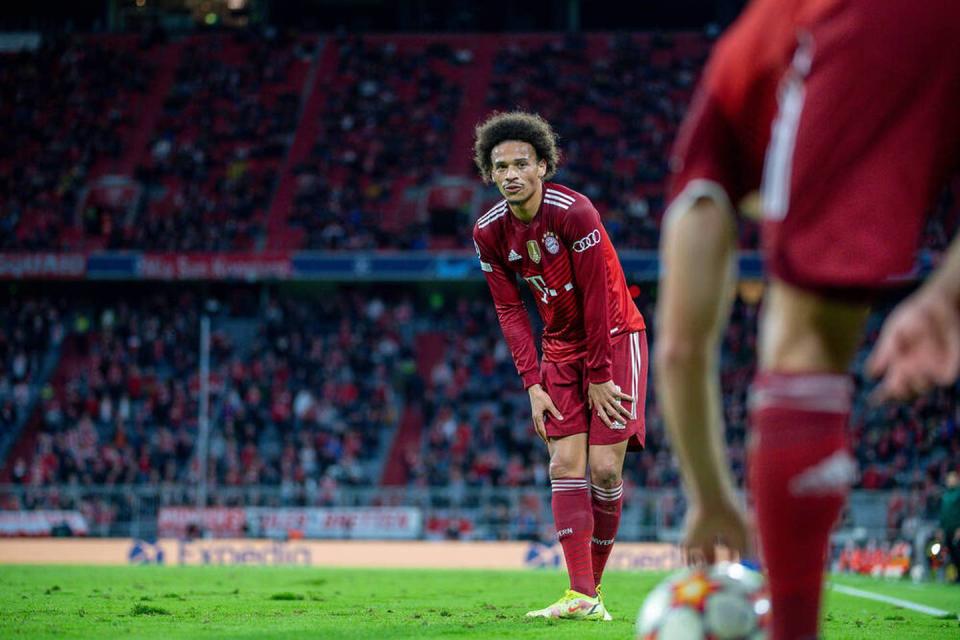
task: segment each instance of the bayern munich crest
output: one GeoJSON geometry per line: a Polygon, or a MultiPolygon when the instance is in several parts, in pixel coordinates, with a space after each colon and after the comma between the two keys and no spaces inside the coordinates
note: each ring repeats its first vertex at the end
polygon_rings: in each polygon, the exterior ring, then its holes
{"type": "Polygon", "coordinates": [[[552,231],[547,231],[543,237],[543,243],[546,250],[551,254],[556,255],[560,250],[560,244],[556,235],[552,231]]]}

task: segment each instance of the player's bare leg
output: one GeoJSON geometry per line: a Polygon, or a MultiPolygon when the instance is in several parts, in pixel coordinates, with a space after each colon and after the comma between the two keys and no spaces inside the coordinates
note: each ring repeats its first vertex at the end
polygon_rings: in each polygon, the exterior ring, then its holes
{"type": "Polygon", "coordinates": [[[548,444],[552,490],[552,507],[558,540],[562,546],[570,580],[570,588],[558,601],[543,609],[527,612],[528,617],[540,617],[603,620],[606,612],[596,593],[591,558],[591,538],[593,531],[593,516],[589,488],[586,480],[587,450],[587,433],[582,433],[560,438],[549,438],[548,444]]]}
{"type": "Polygon", "coordinates": [[[761,318],[758,363],[761,371],[776,370],[786,373],[822,372],[845,373],[861,341],[861,334],[869,312],[869,305],[862,303],[851,303],[822,297],[775,280],[770,284],[761,318]]]}
{"type": "MultiPolygon", "coordinates": [[[[613,445],[591,445],[588,452],[594,525],[591,543],[593,573],[598,595],[602,599],[600,585],[603,571],[613,547],[621,518],[623,499],[623,488],[622,473],[628,442],[624,441],[613,445]]],[[[607,614],[607,619],[613,619],[607,614]]]]}
{"type": "Polygon", "coordinates": [[[560,438],[548,438],[548,450],[550,457],[549,471],[551,479],[572,477],[585,478],[588,455],[588,443],[586,432],[560,438]]]}
{"type": "Polygon", "coordinates": [[[751,401],[752,426],[749,469],[763,555],[771,590],[774,640],[796,640],[816,637],[823,577],[830,532],[839,515],[856,472],[845,437],[853,386],[845,372],[856,350],[869,309],[865,304],[834,301],[775,281],[770,285],[761,320],[759,351],[759,372],[754,384],[751,401]]]}
{"type": "Polygon", "coordinates": [[[661,260],[663,266],[657,312],[658,335],[655,345],[657,392],[672,447],[679,459],[688,502],[683,545],[689,559],[713,561],[718,542],[738,553],[748,553],[750,545],[746,516],[735,494],[735,484],[729,468],[723,434],[724,429],[719,370],[719,344],[730,313],[736,279],[734,212],[720,184],[703,181],[696,188],[688,187],[668,209],[661,233],[661,260]]]}

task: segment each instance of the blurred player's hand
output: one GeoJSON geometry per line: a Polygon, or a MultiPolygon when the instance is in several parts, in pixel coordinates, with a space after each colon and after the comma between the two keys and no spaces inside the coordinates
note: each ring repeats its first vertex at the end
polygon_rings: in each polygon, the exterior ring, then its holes
{"type": "Polygon", "coordinates": [[[956,380],[960,371],[960,312],[950,297],[933,288],[923,288],[900,303],[884,323],[879,339],[867,363],[867,371],[870,376],[881,378],[873,396],[875,400],[904,400],[924,393],[936,386],[948,385],[956,380]]]}
{"type": "Polygon", "coordinates": [[[633,402],[634,398],[627,394],[622,392],[619,387],[611,380],[600,384],[589,383],[588,392],[588,402],[590,410],[596,410],[602,421],[609,427],[613,427],[614,421],[624,424],[631,419],[631,412],[623,407],[621,401],[633,402]]]}
{"type": "Polygon", "coordinates": [[[533,421],[537,435],[546,443],[548,442],[545,426],[545,421],[544,414],[548,413],[557,420],[563,420],[563,417],[558,410],[550,397],[540,384],[534,384],[528,388],[531,406],[533,421]]]}
{"type": "Polygon", "coordinates": [[[728,549],[733,556],[731,560],[752,555],[750,528],[746,514],[737,504],[729,500],[720,500],[707,505],[700,505],[692,502],[687,511],[682,547],[689,564],[712,563],[716,562],[716,547],[720,545],[728,549]]]}

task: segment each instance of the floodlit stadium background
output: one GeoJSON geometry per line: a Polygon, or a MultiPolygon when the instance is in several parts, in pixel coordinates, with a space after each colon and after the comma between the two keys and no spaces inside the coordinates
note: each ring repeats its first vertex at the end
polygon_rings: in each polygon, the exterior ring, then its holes
{"type": "MultiPolygon", "coordinates": [[[[4,8],[0,50],[0,284],[0,562],[177,563],[462,566],[466,556],[487,567],[562,566],[552,539],[546,454],[530,427],[528,403],[503,340],[469,240],[472,221],[498,198],[478,181],[471,163],[473,126],[490,111],[519,108],[540,112],[558,129],[565,159],[557,180],[588,195],[600,210],[642,312],[650,320],[656,303],[657,247],[669,150],[710,47],[741,2],[672,2],[670,7],[600,9],[572,0],[534,7],[479,7],[469,2],[113,1],[99,7],[4,8]],[[506,541],[504,545],[411,544],[422,541],[506,541]]],[[[929,564],[945,474],[960,464],[956,389],[941,390],[908,406],[869,406],[861,366],[894,295],[874,316],[854,372],[859,390],[852,425],[861,475],[835,540],[834,559],[867,571],[896,574],[929,564]]],[[[675,547],[685,506],[652,389],[647,400],[648,451],[628,458],[623,522],[611,566],[667,570],[680,562],[675,547]]],[[[757,304],[763,289],[754,225],[741,227],[741,284],[722,352],[729,460],[742,483],[745,452],[745,395],[752,371],[757,304]]],[[[954,232],[960,210],[950,190],[932,213],[916,274],[927,272],[954,232]]]]}

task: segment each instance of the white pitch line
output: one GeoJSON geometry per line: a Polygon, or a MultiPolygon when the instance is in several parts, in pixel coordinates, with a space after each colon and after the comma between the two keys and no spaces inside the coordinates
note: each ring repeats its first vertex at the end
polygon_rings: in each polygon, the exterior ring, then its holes
{"type": "Polygon", "coordinates": [[[832,590],[848,595],[886,603],[914,611],[937,617],[951,616],[951,612],[931,607],[905,600],[841,585],[833,584],[831,586],[832,590]]]}

